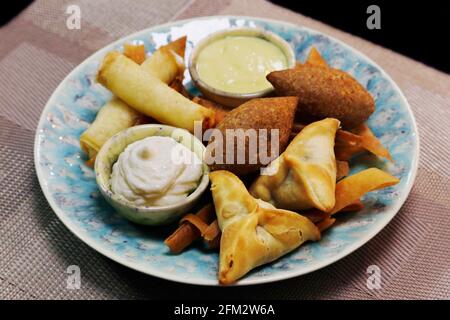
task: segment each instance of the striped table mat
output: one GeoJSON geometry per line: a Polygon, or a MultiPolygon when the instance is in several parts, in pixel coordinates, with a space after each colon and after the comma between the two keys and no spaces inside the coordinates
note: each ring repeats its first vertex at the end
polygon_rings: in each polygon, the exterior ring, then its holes
{"type": "Polygon", "coordinates": [[[450,145],[450,76],[381,47],[301,15],[261,0],[226,0],[222,1],[200,0],[135,0],[131,1],[111,0],[37,0],[6,26],[0,29],[0,299],[88,299],[225,298],[346,299],[450,299],[450,145]],[[401,87],[412,107],[418,123],[421,139],[421,154],[419,170],[415,185],[406,203],[392,222],[370,242],[346,258],[320,271],[297,278],[256,287],[230,288],[197,287],[169,282],[144,275],[121,266],[100,255],[81,242],[66,229],[49,207],[39,187],[33,164],[33,141],[38,119],[48,99],[58,84],[73,68],[96,50],[118,38],[144,28],[169,21],[194,17],[220,14],[247,15],[277,19],[313,28],[338,38],[364,53],[385,69],[401,87]],[[66,28],[66,7],[72,4],[79,5],[82,13],[82,29],[74,31],[66,28]],[[366,268],[373,264],[378,265],[383,273],[381,290],[369,290],[366,285],[367,277],[366,268]],[[78,290],[67,290],[67,267],[74,264],[80,266],[82,273],[82,287],[78,290]]]}

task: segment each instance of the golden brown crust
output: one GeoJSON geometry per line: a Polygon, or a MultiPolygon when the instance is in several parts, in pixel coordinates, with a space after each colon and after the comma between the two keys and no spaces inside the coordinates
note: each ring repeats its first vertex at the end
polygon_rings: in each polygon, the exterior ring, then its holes
{"type": "Polygon", "coordinates": [[[180,253],[188,246],[194,241],[201,236],[202,231],[201,230],[202,228],[205,232],[209,229],[208,224],[213,220],[215,216],[214,212],[214,208],[211,204],[207,204],[198,211],[195,216],[198,219],[196,224],[192,223],[193,219],[182,219],[180,222],[180,226],[169,237],[165,239],[164,243],[170,248],[171,252],[176,254],[180,253]],[[199,222],[199,220],[203,222],[199,222]],[[206,227],[203,225],[204,223],[206,227]]]}
{"type": "Polygon", "coordinates": [[[218,220],[222,233],[220,248],[219,281],[223,284],[231,284],[257,266],[273,261],[296,248],[306,241],[311,240],[320,240],[320,233],[318,229],[309,219],[294,212],[277,209],[269,204],[263,205],[250,195],[241,180],[229,171],[220,170],[210,173],[211,187],[218,220]]]}
{"type": "Polygon", "coordinates": [[[283,154],[268,166],[273,175],[260,175],[249,190],[254,197],[273,203],[276,207],[295,211],[307,209],[314,207],[323,211],[332,210],[335,203],[336,165],[334,153],[334,145],[335,135],[339,125],[339,120],[328,118],[308,125],[301,131],[288,146],[283,154]]]}
{"type": "Polygon", "coordinates": [[[318,120],[329,117],[339,119],[342,123],[343,127],[350,128],[365,122],[374,111],[375,107],[374,100],[370,93],[348,74],[340,70],[325,67],[312,64],[305,64],[300,68],[290,69],[271,72],[267,77],[268,81],[275,87],[277,94],[284,96],[299,96],[298,112],[302,115],[309,117],[313,117],[318,120]]]}
{"type": "Polygon", "coordinates": [[[200,121],[214,124],[214,111],[199,105],[193,102],[171,88],[157,77],[145,71],[137,64],[128,58],[116,52],[111,52],[106,55],[97,75],[97,80],[114,94],[134,109],[144,114],[153,118],[162,123],[185,129],[193,133],[196,122],[200,121]]]}
{"type": "Polygon", "coordinates": [[[312,47],[310,51],[307,59],[305,63],[306,64],[319,66],[326,67],[327,69],[328,65],[327,63],[324,59],[316,48],[317,47],[312,47]]]}
{"type": "MultiPolygon", "coordinates": [[[[254,129],[259,136],[260,129],[267,129],[267,134],[261,142],[266,144],[269,155],[273,158],[278,155],[270,155],[271,138],[270,129],[279,129],[279,152],[284,151],[289,139],[289,135],[292,129],[298,97],[276,97],[274,98],[268,98],[254,99],[247,102],[227,113],[224,119],[218,124],[217,129],[221,132],[225,142],[229,134],[226,129],[254,129]]],[[[236,174],[246,174],[257,170],[264,165],[260,161],[259,151],[256,156],[257,163],[252,164],[249,160],[249,142],[247,137],[244,144],[239,144],[237,138],[235,138],[234,149],[229,151],[224,143],[223,154],[224,161],[228,153],[234,153],[234,158],[236,161],[238,153],[245,154],[245,164],[239,164],[234,163],[230,164],[224,164],[214,163],[210,166],[212,170],[228,170],[236,174]],[[241,150],[243,146],[246,150],[241,150]]],[[[208,149],[214,148],[213,141],[209,141],[208,149]]]]}
{"type": "Polygon", "coordinates": [[[350,170],[348,161],[344,161],[336,160],[336,166],[337,170],[336,177],[336,181],[337,181],[347,176],[348,176],[350,170]]]}
{"type": "Polygon", "coordinates": [[[216,125],[223,121],[230,109],[227,108],[217,103],[204,98],[200,96],[196,96],[192,98],[192,101],[209,109],[210,109],[214,110],[215,114],[215,123],[216,125]]]}
{"type": "Polygon", "coordinates": [[[98,113],[94,121],[87,130],[82,133],[80,137],[80,145],[83,151],[86,152],[90,160],[89,163],[94,163],[97,153],[106,141],[115,134],[127,128],[137,124],[143,120],[144,116],[127,105],[124,102],[117,98],[113,98],[102,107],[98,113]]]}
{"type": "Polygon", "coordinates": [[[161,47],[160,49],[173,51],[174,52],[181,57],[184,58],[185,54],[185,50],[186,46],[187,36],[184,36],[180,38],[171,42],[166,45],[161,47]]]}
{"type": "Polygon", "coordinates": [[[396,184],[400,182],[399,179],[377,168],[369,168],[347,177],[338,182],[336,186],[336,202],[334,207],[331,212],[333,214],[354,203],[360,199],[365,193],[385,188],[396,184]]]}
{"type": "Polygon", "coordinates": [[[113,51],[107,53],[102,61],[97,73],[96,78],[97,81],[101,84],[105,86],[107,86],[107,77],[105,76],[105,72],[107,71],[109,66],[113,64],[116,59],[122,55],[117,51],[113,51]]]}

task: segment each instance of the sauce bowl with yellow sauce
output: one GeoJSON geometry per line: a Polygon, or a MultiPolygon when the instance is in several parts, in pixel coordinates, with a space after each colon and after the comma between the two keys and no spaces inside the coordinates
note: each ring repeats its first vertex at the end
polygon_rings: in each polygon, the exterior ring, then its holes
{"type": "Polygon", "coordinates": [[[251,99],[266,96],[273,91],[272,85],[267,81],[266,76],[269,72],[295,67],[295,55],[290,45],[284,40],[275,34],[261,29],[253,28],[234,28],[213,33],[198,43],[192,52],[189,61],[189,70],[192,80],[206,98],[229,107],[235,107],[251,99]]]}
{"type": "Polygon", "coordinates": [[[147,225],[160,225],[173,222],[186,213],[199,199],[208,186],[209,182],[209,167],[202,161],[205,148],[201,142],[186,130],[165,125],[153,124],[146,124],[132,127],[116,134],[103,145],[96,158],[95,165],[96,181],[103,196],[122,216],[136,223],[147,225]]]}

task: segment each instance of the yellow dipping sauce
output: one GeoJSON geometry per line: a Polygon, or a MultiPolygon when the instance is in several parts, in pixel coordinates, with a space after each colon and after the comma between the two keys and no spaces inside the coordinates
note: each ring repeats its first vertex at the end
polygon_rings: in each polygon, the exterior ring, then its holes
{"type": "Polygon", "coordinates": [[[229,36],[213,42],[204,47],[200,52],[197,59],[197,69],[200,79],[209,85],[220,90],[233,93],[251,93],[260,91],[271,88],[271,84],[266,80],[266,75],[271,72],[277,70],[282,70],[287,68],[287,58],[281,49],[276,45],[271,42],[260,38],[248,36],[229,36]]]}

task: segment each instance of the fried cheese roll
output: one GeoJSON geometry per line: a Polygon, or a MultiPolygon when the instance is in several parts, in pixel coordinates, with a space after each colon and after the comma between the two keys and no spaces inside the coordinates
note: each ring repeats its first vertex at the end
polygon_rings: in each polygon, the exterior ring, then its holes
{"type": "Polygon", "coordinates": [[[143,117],[143,115],[130,107],[118,98],[116,97],[105,104],[98,113],[95,120],[86,131],[84,131],[80,138],[80,143],[82,150],[86,152],[90,160],[89,163],[93,162],[99,150],[108,139],[115,134],[140,122],[143,117]]]}
{"type": "MultiPolygon", "coordinates": [[[[89,159],[88,164],[92,165],[99,150],[106,141],[115,134],[125,129],[135,125],[143,121],[145,116],[128,105],[116,97],[114,97],[102,107],[98,113],[96,118],[90,126],[80,137],[80,143],[82,150],[88,154],[89,159]]],[[[161,47],[156,51],[140,65],[143,70],[154,75],[164,83],[169,84],[183,73],[185,68],[183,58],[185,53],[186,37],[181,38],[161,47]]]]}
{"type": "Polygon", "coordinates": [[[136,110],[162,123],[185,129],[194,133],[194,125],[196,121],[201,121],[204,127],[211,127],[214,123],[214,111],[201,106],[193,102],[171,88],[155,76],[141,69],[139,65],[118,52],[110,52],[105,56],[97,75],[97,80],[114,94],[136,110]]]}

